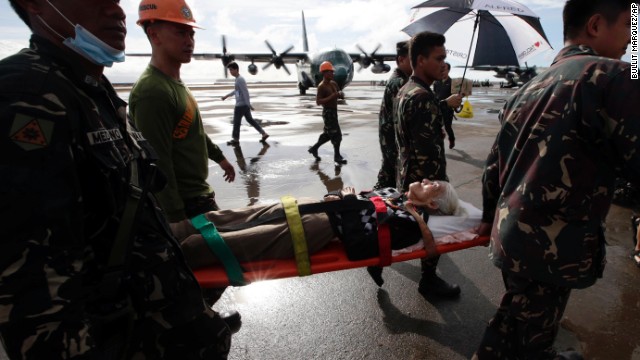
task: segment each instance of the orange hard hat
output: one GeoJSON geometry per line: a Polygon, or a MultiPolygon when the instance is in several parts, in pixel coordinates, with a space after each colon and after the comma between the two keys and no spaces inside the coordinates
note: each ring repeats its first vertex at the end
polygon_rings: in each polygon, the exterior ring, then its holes
{"type": "Polygon", "coordinates": [[[320,72],[329,71],[335,71],[333,66],[331,62],[327,61],[325,61],[321,63],[320,68],[320,72]]]}
{"type": "Polygon", "coordinates": [[[190,8],[184,0],[141,0],[139,7],[139,18],[136,24],[141,25],[146,22],[151,22],[159,20],[183,24],[198,28],[202,28],[196,24],[196,23],[190,8]]]}

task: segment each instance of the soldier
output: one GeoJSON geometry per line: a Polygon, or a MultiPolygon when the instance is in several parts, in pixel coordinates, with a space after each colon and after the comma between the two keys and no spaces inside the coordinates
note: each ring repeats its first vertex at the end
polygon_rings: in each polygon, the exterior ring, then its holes
{"type": "Polygon", "coordinates": [[[314,156],[317,161],[322,160],[318,155],[319,147],[330,140],[334,148],[334,162],[339,165],[348,163],[340,154],[340,144],[342,139],[342,135],[338,120],[337,107],[338,99],[344,99],[343,93],[339,88],[337,84],[333,79],[334,73],[334,68],[330,61],[324,61],[320,66],[320,70],[323,75],[323,80],[318,86],[316,100],[317,105],[322,105],[323,109],[322,115],[324,124],[323,132],[320,136],[316,144],[309,148],[308,152],[314,156]]]}
{"type": "MultiPolygon", "coordinates": [[[[206,134],[196,100],[180,77],[181,64],[190,63],[194,45],[194,29],[197,25],[187,4],[182,0],[144,0],[140,3],[138,24],[143,27],[152,47],[152,55],[149,65],[133,87],[129,99],[129,112],[133,121],[157,152],[158,156],[158,166],[168,178],[168,185],[156,195],[165,213],[174,234],[181,242],[184,229],[190,226],[189,219],[209,211],[219,210],[215,197],[215,193],[207,183],[209,158],[218,163],[223,170],[224,179],[231,183],[235,178],[235,170],[219,148],[206,134]]],[[[237,311],[222,315],[234,331],[239,329],[240,320],[237,311]]],[[[220,297],[224,289],[206,289],[207,301],[212,304],[220,297]]]]}
{"type": "MultiPolygon", "coordinates": [[[[405,192],[410,184],[423,179],[449,181],[446,172],[446,162],[444,154],[443,126],[440,101],[451,107],[458,107],[461,103],[461,96],[457,94],[439,101],[430,88],[433,81],[442,79],[444,74],[446,53],[444,46],[445,38],[439,34],[424,32],[414,36],[409,43],[413,74],[409,80],[400,90],[398,94],[395,126],[399,166],[397,180],[397,190],[405,192]]],[[[439,257],[422,259],[422,277],[417,290],[424,296],[432,295],[444,297],[455,297],[461,292],[458,285],[448,283],[435,274],[439,257]]]]}
{"type": "Polygon", "coordinates": [[[502,127],[487,159],[483,180],[483,223],[478,232],[491,235],[491,257],[495,265],[501,269],[506,290],[496,314],[488,325],[474,359],[582,359],[576,351],[557,353],[552,347],[572,289],[590,287],[602,275],[605,263],[605,241],[603,225],[610,205],[616,176],[625,175],[634,180],[640,180],[640,144],[637,137],[640,132],[640,112],[637,106],[629,106],[628,99],[640,99],[640,82],[631,79],[630,64],[619,60],[630,42],[630,0],[568,0],[563,11],[565,47],[557,55],[550,68],[527,83],[507,101],[500,116],[502,127]]]}
{"type": "MultiPolygon", "coordinates": [[[[443,79],[434,81],[433,86],[434,93],[439,100],[448,98],[451,94],[452,80],[449,76],[451,65],[447,62],[445,62],[446,67],[444,77],[443,79]]],[[[449,140],[449,149],[453,149],[455,146],[455,135],[452,128],[452,124],[454,116],[454,112],[452,108],[446,105],[446,103],[442,103],[442,108],[441,108],[443,119],[444,128],[449,140]]]]}
{"type": "Polygon", "coordinates": [[[387,187],[396,187],[397,155],[398,157],[394,124],[394,101],[401,87],[405,84],[412,72],[409,54],[408,41],[403,41],[396,44],[396,48],[397,54],[396,59],[397,67],[387,82],[384,93],[379,114],[379,137],[382,159],[382,163],[378,175],[378,180],[373,189],[379,189],[387,187]]]}
{"type": "Polygon", "coordinates": [[[32,31],[30,47],[0,61],[0,215],[3,225],[3,236],[0,242],[0,332],[2,343],[11,359],[53,359],[72,358],[99,359],[150,358],[226,359],[230,345],[230,331],[222,319],[204,304],[198,283],[185,262],[179,246],[158,208],[152,193],[164,185],[164,178],[155,172],[155,153],[142,135],[127,121],[125,105],[103,74],[104,67],[124,60],[125,38],[125,13],[116,1],[91,0],[73,1],[10,0],[12,7],[32,31]]]}

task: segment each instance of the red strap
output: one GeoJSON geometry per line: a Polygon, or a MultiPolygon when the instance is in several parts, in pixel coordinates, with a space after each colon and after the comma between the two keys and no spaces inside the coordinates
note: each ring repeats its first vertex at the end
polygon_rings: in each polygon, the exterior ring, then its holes
{"type": "Polygon", "coordinates": [[[380,220],[384,218],[387,214],[387,208],[384,202],[381,197],[377,196],[369,199],[374,203],[377,216],[378,224],[378,228],[377,230],[378,234],[380,266],[389,266],[391,263],[391,240],[390,231],[389,227],[387,223],[380,223],[380,220]]]}

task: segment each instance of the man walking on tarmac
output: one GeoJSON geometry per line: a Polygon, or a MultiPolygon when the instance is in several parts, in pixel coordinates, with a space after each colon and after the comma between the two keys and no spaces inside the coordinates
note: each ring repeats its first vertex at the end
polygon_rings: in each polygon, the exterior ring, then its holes
{"type": "Polygon", "coordinates": [[[203,302],[200,288],[156,203],[153,193],[164,186],[164,178],[155,172],[155,153],[143,136],[127,121],[125,105],[103,74],[104,67],[124,60],[126,26],[124,12],[117,1],[91,0],[64,0],[48,1],[10,0],[10,4],[32,32],[30,47],[0,61],[0,216],[3,233],[0,243],[0,339],[10,359],[225,359],[229,351],[231,334],[224,321],[203,302]]]}
{"type": "Polygon", "coordinates": [[[317,105],[322,105],[323,109],[322,115],[324,124],[323,132],[319,137],[317,143],[310,147],[308,151],[315,157],[318,162],[322,159],[318,156],[318,148],[330,140],[334,148],[334,162],[337,164],[345,164],[348,162],[340,155],[340,144],[342,140],[342,135],[338,120],[337,107],[338,99],[343,99],[344,95],[340,90],[337,83],[333,80],[334,70],[332,63],[328,61],[324,61],[320,66],[320,71],[323,75],[323,80],[318,86],[316,100],[317,105]]]}
{"type": "Polygon", "coordinates": [[[412,72],[408,41],[403,41],[396,44],[396,48],[397,54],[396,59],[397,67],[387,82],[384,93],[379,114],[379,138],[382,157],[382,164],[378,174],[378,180],[373,189],[395,188],[396,184],[397,159],[398,155],[394,121],[394,103],[397,95],[400,89],[407,81],[412,72]]]}
{"type": "Polygon", "coordinates": [[[232,62],[227,65],[227,68],[232,76],[236,77],[234,90],[220,98],[224,101],[231,96],[235,96],[236,102],[234,109],[232,139],[226,143],[229,145],[239,145],[240,132],[240,128],[242,117],[245,117],[248,123],[256,129],[262,136],[260,141],[264,142],[269,136],[253,118],[251,112],[254,108],[251,104],[249,93],[245,79],[239,73],[239,67],[236,62],[232,62]]]}
{"type": "MultiPolygon", "coordinates": [[[[167,186],[156,194],[175,235],[180,242],[192,228],[190,219],[209,211],[219,210],[213,191],[207,182],[209,158],[218,163],[224,171],[224,179],[230,182],[235,179],[235,171],[218,146],[212,142],[204,130],[202,119],[196,100],[180,78],[181,65],[190,62],[194,46],[194,29],[197,25],[187,4],[182,0],[143,0],[140,5],[138,24],[143,27],[152,47],[152,55],[149,65],[133,87],[130,95],[129,112],[136,125],[158,154],[158,166],[167,178],[167,186]]],[[[235,312],[222,315],[234,331],[240,327],[239,313],[235,312]]],[[[208,302],[215,302],[224,290],[215,291],[207,289],[208,302]]]]}

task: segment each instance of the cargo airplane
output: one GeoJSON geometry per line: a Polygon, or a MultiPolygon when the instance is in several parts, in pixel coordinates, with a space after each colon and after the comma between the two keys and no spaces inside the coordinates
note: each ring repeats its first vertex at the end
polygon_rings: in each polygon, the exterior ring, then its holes
{"type": "Polygon", "coordinates": [[[500,86],[507,88],[515,87],[523,85],[537,75],[537,70],[536,66],[529,67],[526,64],[525,67],[504,65],[505,66],[485,65],[479,65],[472,67],[473,70],[486,71],[495,71],[494,77],[504,79],[508,82],[500,86]]]}
{"type": "Polygon", "coordinates": [[[361,53],[350,53],[338,48],[313,54],[309,54],[307,35],[304,13],[302,11],[303,53],[291,53],[293,45],[279,55],[267,40],[264,41],[271,53],[259,53],[231,54],[227,52],[225,35],[222,36],[222,54],[205,53],[192,55],[194,59],[220,59],[224,68],[226,78],[227,72],[226,66],[233,60],[250,62],[248,72],[255,76],[258,72],[258,67],[254,62],[266,63],[262,68],[263,70],[273,65],[276,69],[283,69],[287,74],[291,73],[286,64],[295,64],[297,70],[299,91],[301,95],[306,94],[307,89],[317,86],[322,80],[322,75],[319,70],[320,64],[325,61],[330,61],[335,68],[334,79],[342,90],[352,81],[354,74],[354,63],[359,63],[358,71],[371,67],[371,71],[376,74],[389,72],[391,68],[383,61],[395,61],[396,54],[377,54],[380,44],[370,55],[359,46],[355,45],[361,53]]]}

